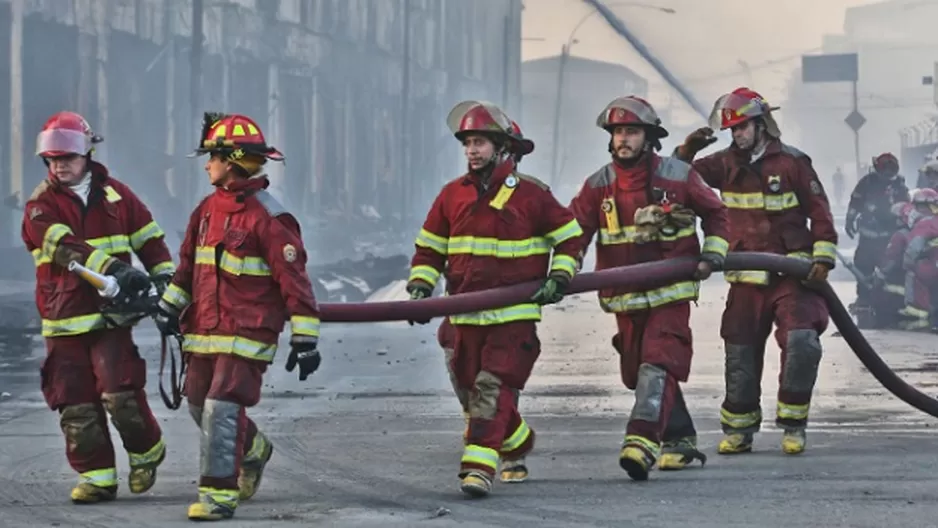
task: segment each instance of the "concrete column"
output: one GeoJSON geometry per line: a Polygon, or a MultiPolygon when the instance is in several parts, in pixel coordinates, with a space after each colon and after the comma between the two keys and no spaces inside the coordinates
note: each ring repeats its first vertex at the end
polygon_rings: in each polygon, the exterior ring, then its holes
{"type": "Polygon", "coordinates": [[[105,138],[105,142],[100,144],[96,148],[96,157],[107,162],[107,140],[109,133],[109,115],[107,71],[106,67],[108,59],[110,22],[109,24],[110,0],[96,0],[95,5],[95,33],[97,41],[96,54],[97,88],[98,116],[97,123],[93,124],[97,133],[105,138]]]}
{"type": "MultiPolygon", "coordinates": [[[[28,191],[24,189],[23,168],[23,68],[22,55],[23,32],[24,0],[12,0],[11,5],[10,58],[9,56],[10,72],[10,138],[9,151],[10,193],[19,195],[20,203],[23,204],[29,198],[28,191]]],[[[15,237],[19,229],[21,215],[18,211],[6,209],[12,220],[8,224],[9,236],[15,237]]]]}
{"type": "MultiPolygon", "coordinates": [[[[266,142],[282,150],[284,136],[282,115],[283,107],[283,102],[280,90],[280,71],[278,63],[271,63],[268,68],[268,92],[267,103],[268,122],[267,129],[264,131],[266,142]]],[[[302,200],[290,201],[284,183],[284,175],[283,164],[278,162],[267,162],[265,169],[271,184],[267,190],[289,209],[293,203],[301,203],[302,200]]],[[[290,152],[284,155],[289,156],[290,152]]]]}

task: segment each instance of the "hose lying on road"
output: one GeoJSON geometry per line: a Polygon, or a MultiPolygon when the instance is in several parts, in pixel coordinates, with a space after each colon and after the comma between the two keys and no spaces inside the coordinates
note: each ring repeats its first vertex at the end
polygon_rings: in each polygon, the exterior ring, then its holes
{"type": "MultiPolygon", "coordinates": [[[[419,320],[496,308],[526,302],[541,284],[536,281],[528,283],[478,292],[413,301],[365,303],[332,303],[320,305],[322,322],[366,322],[419,320]]],[[[825,283],[816,289],[827,302],[832,320],[850,347],[863,364],[884,387],[901,400],[931,416],[938,417],[938,400],[909,385],[892,371],[866,340],[829,284],[825,283]]],[[[693,258],[681,258],[578,274],[568,289],[568,293],[578,293],[612,287],[633,289],[637,291],[652,289],[676,281],[690,279],[696,267],[697,260],[693,258]]],[[[725,270],[763,270],[803,278],[809,274],[810,262],[773,254],[772,253],[729,253],[724,266],[725,270]]]]}

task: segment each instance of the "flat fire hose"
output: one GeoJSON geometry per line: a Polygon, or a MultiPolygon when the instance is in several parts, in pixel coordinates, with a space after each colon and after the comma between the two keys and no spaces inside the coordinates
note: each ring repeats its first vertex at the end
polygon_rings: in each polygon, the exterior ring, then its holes
{"type": "MultiPolygon", "coordinates": [[[[322,322],[366,322],[420,320],[497,308],[526,302],[540,286],[539,280],[527,283],[470,293],[419,300],[367,303],[325,303],[320,305],[322,322]]],[[[899,399],[929,415],[938,417],[938,400],[909,385],[890,369],[865,338],[829,284],[825,283],[815,289],[827,302],[831,318],[847,343],[862,363],[883,386],[899,399]]],[[[595,272],[578,274],[567,289],[568,295],[612,287],[641,291],[663,286],[681,280],[690,280],[697,265],[697,259],[688,257],[615,268],[595,272]]],[[[753,252],[731,253],[726,258],[724,270],[761,270],[803,278],[807,277],[811,264],[807,261],[774,254],[753,252]]]]}

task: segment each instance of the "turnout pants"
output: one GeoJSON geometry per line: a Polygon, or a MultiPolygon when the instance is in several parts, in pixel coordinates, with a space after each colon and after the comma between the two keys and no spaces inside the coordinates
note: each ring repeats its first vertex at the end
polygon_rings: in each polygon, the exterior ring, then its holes
{"type": "Polygon", "coordinates": [[[253,421],[246,414],[246,409],[259,403],[263,375],[267,367],[267,363],[230,354],[190,354],[188,358],[188,372],[186,380],[186,392],[190,414],[201,430],[199,495],[208,495],[216,502],[233,507],[237,506],[239,497],[238,478],[244,458],[261,448],[264,438],[253,421]]]}
{"type": "Polygon", "coordinates": [[[761,404],[761,383],[766,343],[774,322],[777,327],[775,335],[781,354],[776,424],[784,428],[802,428],[806,426],[811,398],[822,354],[820,335],[826,330],[829,320],[827,306],[819,295],[804,286],[799,280],[786,277],[774,277],[769,285],[731,284],[722,321],[721,334],[725,342],[725,372],[726,394],[721,409],[721,424],[725,433],[754,433],[760,429],[762,419],[761,404]]]}
{"type": "Polygon", "coordinates": [[[536,323],[532,321],[521,321],[487,326],[456,325],[453,355],[450,368],[455,381],[457,394],[466,402],[469,415],[469,428],[459,473],[462,477],[470,471],[482,472],[493,479],[500,458],[507,460],[516,460],[525,456],[534,446],[535,434],[517,411],[516,394],[523,389],[540,352],[540,343],[536,333],[536,323]]]}
{"type": "Polygon", "coordinates": [[[161,436],[161,430],[148,404],[144,389],[146,380],[146,365],[133,342],[130,328],[97,330],[83,335],[46,338],[47,355],[41,366],[41,388],[47,405],[60,413],[60,426],[66,441],[66,453],[69,464],[79,474],[82,481],[101,487],[117,487],[117,476],[114,448],[108,430],[107,415],[118,432],[133,469],[157,466],[165,455],[165,445],[161,436]]]}
{"type": "Polygon", "coordinates": [[[660,443],[676,441],[682,438],[696,436],[696,431],[678,383],[688,379],[693,352],[691,330],[689,325],[690,303],[682,302],[638,312],[616,314],[618,333],[613,339],[613,345],[620,355],[620,372],[623,383],[635,392],[635,402],[626,426],[625,444],[640,447],[653,459],[660,457],[660,443]]]}
{"type": "MultiPolygon", "coordinates": [[[[865,237],[861,235],[858,242],[854,257],[854,264],[859,271],[866,277],[871,278],[877,265],[882,259],[888,245],[890,237],[865,237]]],[[[870,306],[872,302],[871,293],[870,289],[865,285],[857,280],[856,293],[857,291],[857,304],[865,306],[870,306]]]]}

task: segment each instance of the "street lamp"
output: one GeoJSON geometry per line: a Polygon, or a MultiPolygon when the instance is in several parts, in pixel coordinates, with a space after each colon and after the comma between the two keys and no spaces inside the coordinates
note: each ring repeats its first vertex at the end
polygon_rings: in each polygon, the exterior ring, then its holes
{"type": "MultiPolygon", "coordinates": [[[[571,46],[579,42],[575,38],[576,33],[584,23],[600,11],[592,10],[580,19],[571,32],[566,43],[562,47],[558,67],[558,80],[554,114],[551,174],[550,184],[556,183],[558,163],[562,100],[566,65],[569,58],[571,46]]],[[[635,7],[653,10],[668,14],[676,14],[675,10],[671,8],[655,6],[647,3],[624,1],[607,4],[609,8],[622,7],[635,7]]]]}

